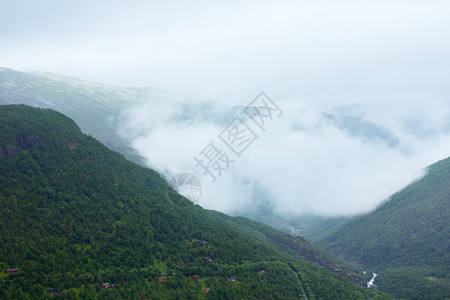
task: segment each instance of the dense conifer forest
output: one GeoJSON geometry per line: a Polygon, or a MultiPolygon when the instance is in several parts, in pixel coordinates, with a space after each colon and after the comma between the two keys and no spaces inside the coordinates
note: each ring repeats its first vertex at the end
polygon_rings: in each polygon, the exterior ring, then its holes
{"type": "Polygon", "coordinates": [[[386,295],[351,282],[347,277],[355,281],[362,280],[358,269],[346,264],[305,241],[242,218],[233,218],[206,210],[185,200],[181,205],[173,205],[174,194],[160,175],[154,171],[131,163],[121,155],[110,150],[92,137],[84,135],[71,119],[55,111],[19,105],[0,106],[0,270],[0,299],[66,298],[115,299],[204,299],[297,299],[306,297],[310,299],[387,299],[386,295]]]}

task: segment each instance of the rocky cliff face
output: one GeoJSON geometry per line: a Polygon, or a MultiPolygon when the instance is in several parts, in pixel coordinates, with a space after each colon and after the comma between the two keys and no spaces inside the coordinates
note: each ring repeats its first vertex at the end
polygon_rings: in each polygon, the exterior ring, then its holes
{"type": "Polygon", "coordinates": [[[34,134],[24,134],[26,135],[22,135],[18,138],[18,142],[21,148],[25,150],[27,150],[33,147],[35,147],[39,146],[42,142],[42,141],[39,136],[38,136],[34,134]]]}
{"type": "Polygon", "coordinates": [[[5,160],[9,158],[11,158],[19,153],[21,149],[24,150],[28,150],[34,147],[36,147],[42,144],[42,140],[41,139],[38,135],[34,134],[23,134],[17,139],[18,145],[19,143],[20,148],[10,143],[3,147],[2,148],[0,144],[0,164],[5,160]]]}

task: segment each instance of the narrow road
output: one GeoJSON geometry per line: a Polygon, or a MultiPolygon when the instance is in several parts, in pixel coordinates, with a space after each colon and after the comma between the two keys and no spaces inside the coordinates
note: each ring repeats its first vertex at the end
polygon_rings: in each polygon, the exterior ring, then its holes
{"type": "Polygon", "coordinates": [[[305,292],[303,288],[303,286],[299,278],[298,277],[297,273],[291,268],[291,269],[293,272],[295,276],[300,283],[302,287],[303,293],[303,297],[304,295],[305,300],[309,300],[308,299],[305,292]]]}

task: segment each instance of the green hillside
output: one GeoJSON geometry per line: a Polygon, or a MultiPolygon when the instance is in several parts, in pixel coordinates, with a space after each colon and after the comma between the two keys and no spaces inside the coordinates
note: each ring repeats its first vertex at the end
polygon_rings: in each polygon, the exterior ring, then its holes
{"type": "Polygon", "coordinates": [[[277,248],[286,252],[303,257],[325,268],[349,279],[363,286],[366,286],[366,282],[370,279],[369,275],[365,276],[362,269],[343,261],[337,257],[328,253],[324,250],[312,244],[302,237],[292,235],[275,229],[267,225],[256,222],[243,217],[231,217],[219,212],[213,212],[230,224],[237,227],[241,232],[245,232],[261,240],[262,239],[274,243],[277,248]]]}
{"type": "Polygon", "coordinates": [[[450,157],[431,165],[428,169],[427,175],[393,196],[376,210],[370,214],[356,218],[342,225],[318,242],[328,250],[350,261],[356,261],[366,267],[372,268],[379,272],[376,282],[381,290],[387,291],[395,295],[415,299],[439,299],[450,296],[450,157]]]}
{"type": "Polygon", "coordinates": [[[73,121],[58,112],[19,105],[0,106],[0,270],[18,268],[17,272],[0,273],[0,299],[32,299],[49,297],[95,299],[201,299],[209,297],[213,299],[299,299],[305,296],[309,299],[387,299],[386,295],[358,285],[338,274],[358,276],[357,270],[328,255],[322,254],[305,241],[243,219],[234,220],[203,209],[186,201],[184,206],[174,206],[170,198],[174,195],[165,182],[156,172],[131,163],[121,155],[110,150],[90,136],[84,135],[73,121]],[[335,273],[319,265],[329,266],[334,263],[340,270],[335,273]],[[115,288],[102,288],[102,283],[111,283],[115,288]],[[50,295],[49,289],[58,289],[58,293],[50,295]]]}

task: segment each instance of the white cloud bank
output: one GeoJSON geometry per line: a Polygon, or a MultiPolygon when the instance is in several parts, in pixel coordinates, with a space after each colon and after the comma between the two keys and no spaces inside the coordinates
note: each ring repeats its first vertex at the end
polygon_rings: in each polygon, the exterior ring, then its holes
{"type": "Polygon", "coordinates": [[[176,174],[183,171],[196,172],[193,157],[221,132],[227,122],[218,112],[233,105],[246,105],[263,89],[284,109],[285,115],[271,123],[272,128],[258,139],[214,185],[203,178],[204,194],[200,201],[205,207],[228,211],[250,207],[262,199],[270,200],[277,212],[287,214],[311,212],[331,215],[365,212],[421,174],[421,168],[449,155],[450,49],[450,2],[445,0],[427,1],[228,1],[220,3],[213,1],[42,1],[20,0],[0,2],[0,66],[26,71],[48,71],[96,81],[128,86],[154,86],[209,101],[208,109],[183,112],[186,108],[199,107],[201,100],[171,100],[161,97],[159,102],[137,103],[127,112],[129,117],[122,132],[133,137],[135,147],[147,158],[150,166],[176,174]],[[389,128],[399,139],[399,145],[393,149],[381,141],[351,137],[321,116],[321,111],[357,116],[389,128]],[[350,109],[332,107],[360,103],[350,109]]]}
{"type": "MultiPolygon", "coordinates": [[[[170,177],[183,172],[194,173],[203,183],[203,194],[198,203],[205,207],[231,213],[251,210],[267,200],[271,204],[275,213],[286,216],[299,215],[307,213],[326,215],[345,215],[367,212],[394,193],[422,175],[424,167],[448,156],[450,147],[450,107],[443,102],[431,107],[417,107],[404,110],[391,103],[373,103],[364,114],[378,124],[388,124],[400,141],[396,146],[389,145],[385,140],[371,136],[372,132],[366,132],[367,136],[354,136],[348,130],[340,129],[326,119],[318,107],[306,106],[303,101],[285,100],[281,99],[276,102],[284,109],[283,115],[268,122],[266,132],[259,131],[252,122],[247,123],[260,137],[246,149],[240,157],[235,156],[217,137],[234,116],[221,104],[178,101],[164,102],[149,102],[138,105],[128,112],[131,121],[124,132],[134,132],[146,128],[144,132],[135,139],[133,145],[148,160],[148,164],[170,177]],[[203,174],[203,169],[197,166],[194,158],[212,141],[234,161],[214,183],[211,177],[203,174]],[[411,135],[408,123],[413,118],[428,135],[411,135]],[[419,114],[425,108],[429,111],[436,109],[434,120],[427,120],[427,114],[419,114]],[[218,110],[229,119],[227,123],[218,122],[218,110]],[[190,106],[193,114],[186,112],[190,106]]],[[[370,128],[376,131],[378,127],[370,128]]]]}

